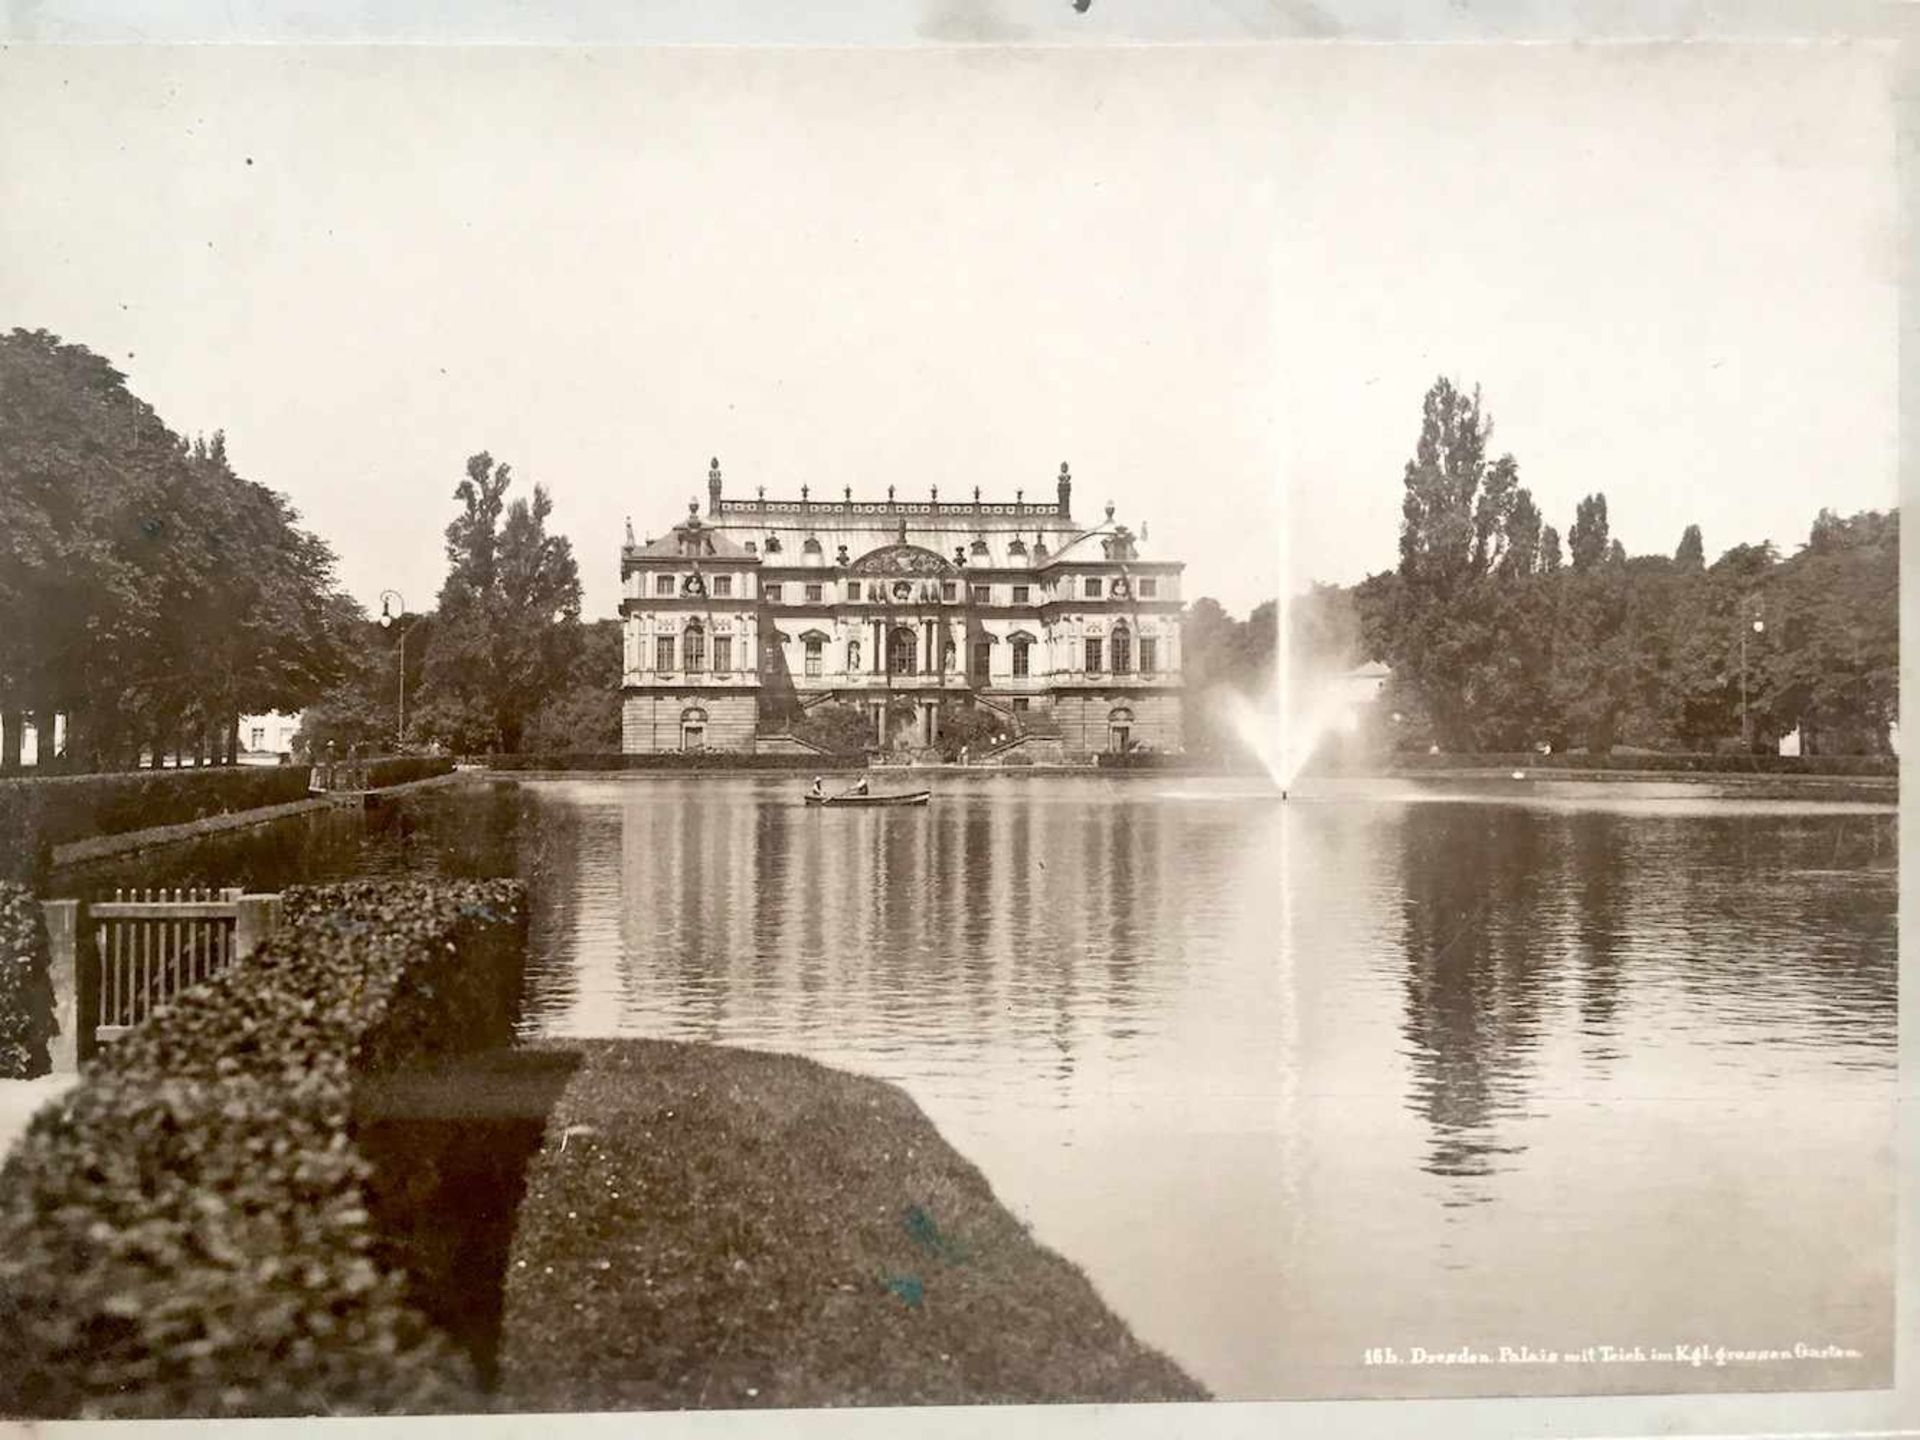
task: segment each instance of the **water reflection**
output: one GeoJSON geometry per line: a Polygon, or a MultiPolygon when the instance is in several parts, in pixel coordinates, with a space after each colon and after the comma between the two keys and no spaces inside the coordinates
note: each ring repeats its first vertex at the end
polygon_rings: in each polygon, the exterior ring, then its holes
{"type": "Polygon", "coordinates": [[[72,885],[284,883],[356,872],[520,873],[535,891],[525,1027],[534,1035],[662,1035],[794,1051],[901,1082],[1042,1238],[1080,1263],[1134,1327],[1227,1397],[1614,1388],[1691,1389],[1721,1381],[1698,1373],[1388,1374],[1359,1365],[1364,1347],[1384,1343],[1502,1343],[1543,1333],[1608,1343],[1666,1328],[1761,1345],[1812,1335],[1862,1350],[1862,1362],[1726,1380],[1755,1388],[1878,1384],[1890,1362],[1896,895],[1892,811],[1649,802],[1588,786],[1576,796],[1499,803],[1392,791],[1273,802],[1229,787],[1003,776],[946,780],[929,810],[809,811],[780,778],[575,781],[448,787],[368,815],[332,813],[68,877],[72,885]]]}

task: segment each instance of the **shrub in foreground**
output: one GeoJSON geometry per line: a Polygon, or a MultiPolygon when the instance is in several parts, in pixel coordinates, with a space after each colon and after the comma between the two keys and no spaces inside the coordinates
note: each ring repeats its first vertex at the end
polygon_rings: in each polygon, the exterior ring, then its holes
{"type": "Polygon", "coordinates": [[[408,1299],[408,1275],[395,1265],[368,1208],[369,1163],[352,1141],[355,1082],[433,1053],[492,1043],[509,1024],[525,922],[524,894],[517,882],[359,883],[288,891],[284,926],[249,960],[184,995],[102,1053],[67,1098],[39,1114],[0,1172],[0,1412],[35,1417],[119,1418],[443,1411],[482,1407],[467,1358],[408,1299]]]}
{"type": "Polygon", "coordinates": [[[28,888],[0,880],[0,1078],[19,1079],[45,1074],[48,1068],[48,1044],[55,1027],[53,996],[48,973],[49,954],[40,905],[28,888]]]}

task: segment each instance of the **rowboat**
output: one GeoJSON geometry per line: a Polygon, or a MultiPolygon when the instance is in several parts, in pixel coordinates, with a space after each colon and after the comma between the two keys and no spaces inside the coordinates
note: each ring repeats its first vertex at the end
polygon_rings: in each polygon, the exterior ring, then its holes
{"type": "Polygon", "coordinates": [[[889,794],[843,794],[819,796],[810,793],[805,796],[805,803],[809,805],[853,806],[924,806],[930,802],[931,790],[920,791],[889,794]]]}

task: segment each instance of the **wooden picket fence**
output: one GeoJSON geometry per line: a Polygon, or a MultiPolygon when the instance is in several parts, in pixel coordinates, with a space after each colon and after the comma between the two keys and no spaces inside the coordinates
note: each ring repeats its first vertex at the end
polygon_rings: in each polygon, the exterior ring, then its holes
{"type": "Polygon", "coordinates": [[[279,924],[280,898],[277,894],[244,895],[237,889],[116,890],[112,901],[51,900],[42,902],[50,944],[50,963],[59,1029],[51,1050],[54,1070],[74,1069],[100,1045],[124,1034],[191,986],[201,983],[250,955],[279,924]]]}

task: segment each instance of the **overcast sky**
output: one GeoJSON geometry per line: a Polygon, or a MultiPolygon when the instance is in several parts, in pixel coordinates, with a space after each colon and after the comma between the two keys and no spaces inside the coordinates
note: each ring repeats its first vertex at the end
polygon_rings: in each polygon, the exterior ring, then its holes
{"type": "Polygon", "coordinates": [[[590,615],[612,613],[622,517],[655,534],[684,512],[717,454],[732,494],[815,492],[1046,496],[1064,458],[1087,519],[1106,501],[1189,567],[1189,587],[1243,612],[1279,585],[1281,515],[1290,515],[1291,578],[1351,581],[1394,562],[1401,473],[1434,375],[1479,385],[1526,483],[1563,532],[1579,495],[1602,488],[1628,549],[1670,551],[1686,523],[1701,523],[1710,555],[1744,539],[1798,545],[1818,507],[1883,507],[1895,501],[1897,216],[1888,62],[1872,47],[1501,48],[1326,47],[1003,51],[5,50],[0,62],[0,326],[44,327],[108,355],[175,429],[226,432],[236,467],[289,497],[339,554],[341,581],[373,609],[386,586],[423,609],[443,575],[442,533],[466,456],[484,448],[554,494],[554,525],[575,541],[590,615]]]}

